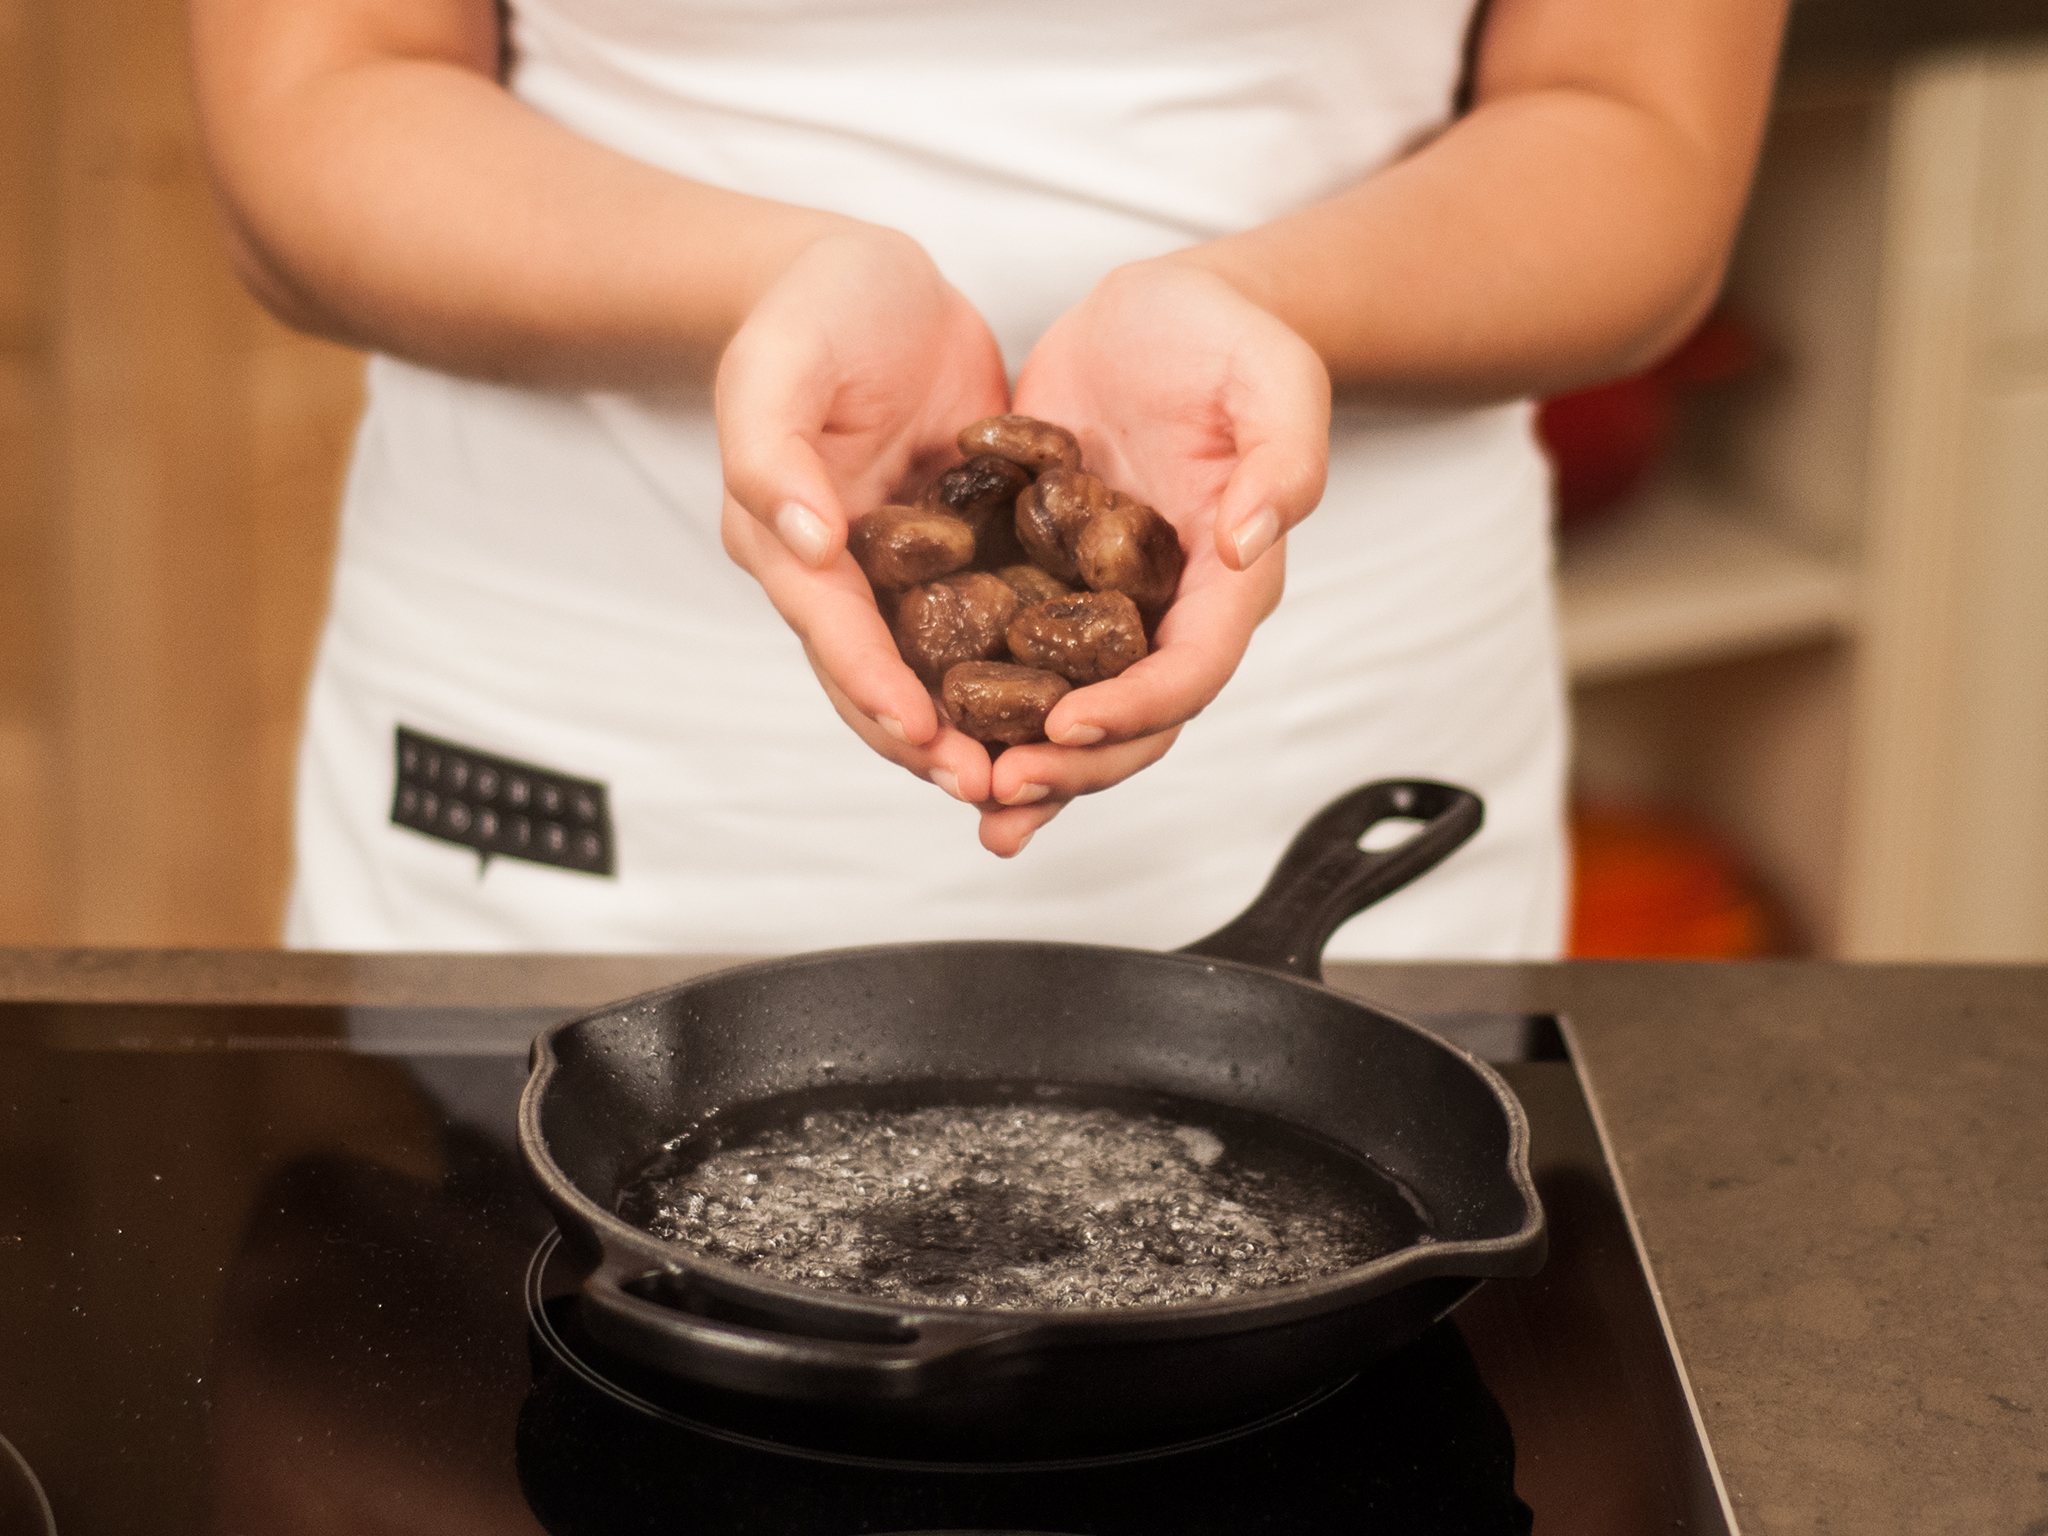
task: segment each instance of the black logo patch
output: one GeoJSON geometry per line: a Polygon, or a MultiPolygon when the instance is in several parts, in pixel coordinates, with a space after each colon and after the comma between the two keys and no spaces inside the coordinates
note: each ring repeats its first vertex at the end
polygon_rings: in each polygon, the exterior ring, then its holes
{"type": "Polygon", "coordinates": [[[397,783],[390,818],[394,824],[477,851],[486,863],[493,856],[505,856],[602,876],[614,875],[614,843],[605,784],[442,740],[399,726],[396,730],[397,783]]]}

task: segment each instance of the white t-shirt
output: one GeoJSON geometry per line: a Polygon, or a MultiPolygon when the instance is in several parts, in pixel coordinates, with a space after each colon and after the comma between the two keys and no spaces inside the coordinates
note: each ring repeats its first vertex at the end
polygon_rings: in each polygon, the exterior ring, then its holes
{"type": "MultiPolygon", "coordinates": [[[[1550,587],[1548,477],[1524,406],[1411,414],[1339,409],[1324,504],[1289,540],[1287,592],[1226,690],[1153,769],[1066,809],[1016,861],[997,861],[977,845],[972,811],[872,755],[834,715],[786,627],[718,543],[721,473],[707,400],[508,389],[378,358],[348,488],[333,603],[308,706],[290,941],[323,947],[641,949],[760,952],[905,939],[1017,935],[1171,947],[1219,927],[1251,898],[1294,830],[1332,796],[1375,777],[1448,778],[1485,797],[1487,827],[1449,862],[1340,931],[1332,955],[1531,957],[1555,954],[1563,924],[1562,787],[1566,740],[1550,587]],[[473,852],[392,823],[397,726],[605,783],[616,840],[616,872],[601,876],[473,852]]],[[[1111,267],[1256,224],[1357,182],[1442,128],[1459,78],[1471,0],[1140,0],[1105,7],[1096,0],[522,0],[515,12],[516,94],[573,131],[678,174],[907,230],[988,319],[1014,372],[1039,334],[1111,267]]]]}

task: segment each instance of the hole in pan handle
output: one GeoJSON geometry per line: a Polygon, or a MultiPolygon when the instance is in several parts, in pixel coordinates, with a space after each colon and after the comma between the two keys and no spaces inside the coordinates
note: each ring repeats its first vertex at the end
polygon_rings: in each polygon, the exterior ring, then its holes
{"type": "Polygon", "coordinates": [[[690,1379],[755,1395],[766,1391],[785,1398],[830,1401],[912,1398],[931,1391],[936,1383],[963,1372],[990,1348],[1014,1340],[1028,1328],[990,1321],[925,1315],[906,1316],[897,1339],[860,1339],[817,1337],[744,1325],[671,1306],[636,1293],[642,1282],[660,1279],[608,1260],[583,1281],[584,1323],[598,1344],[690,1379]]]}
{"type": "Polygon", "coordinates": [[[1339,926],[1361,910],[1406,885],[1444,860],[1479,829],[1484,815],[1481,798],[1464,788],[1429,780],[1376,780],[1340,797],[1319,811],[1292,840],[1265,886],[1244,913],[1223,928],[1184,948],[1181,953],[1243,962],[1320,982],[1322,949],[1339,926]],[[1395,846],[1375,851],[1360,848],[1360,840],[1372,826],[1391,819],[1421,820],[1420,830],[1395,846]]]}

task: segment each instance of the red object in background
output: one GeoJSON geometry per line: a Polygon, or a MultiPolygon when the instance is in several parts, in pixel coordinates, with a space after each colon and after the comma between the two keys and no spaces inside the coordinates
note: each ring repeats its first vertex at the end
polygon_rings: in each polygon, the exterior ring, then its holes
{"type": "Polygon", "coordinates": [[[1573,809],[1571,827],[1574,860],[1573,903],[1568,952],[1573,957],[1746,958],[1786,952],[1785,926],[1775,905],[1725,839],[1689,815],[1676,811],[1582,803],[1573,809]]]}
{"type": "Polygon", "coordinates": [[[1764,351],[1748,327],[1724,311],[1716,311],[1680,347],[1648,371],[1543,402],[1538,412],[1538,432],[1555,468],[1558,517],[1563,527],[1587,520],[1621,504],[1639,489],[1667,450],[1677,418],[1679,396],[1687,388],[1727,382],[1752,371],[1763,359],[1764,351]]]}

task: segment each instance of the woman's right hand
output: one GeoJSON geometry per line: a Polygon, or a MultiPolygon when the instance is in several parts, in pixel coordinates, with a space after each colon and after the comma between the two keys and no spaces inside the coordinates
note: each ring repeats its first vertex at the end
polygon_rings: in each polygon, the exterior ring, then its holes
{"type": "Polygon", "coordinates": [[[722,356],[716,376],[716,412],[725,479],[723,540],[730,555],[757,580],[799,638],[834,708],[873,750],[965,802],[988,800],[991,761],[983,746],[942,721],[925,686],[901,659],[866,579],[844,546],[848,521],[929,479],[955,457],[955,437],[961,425],[1006,410],[1008,390],[1000,352],[979,314],[942,276],[917,243],[892,231],[852,225],[806,246],[756,301],[722,356]]]}

